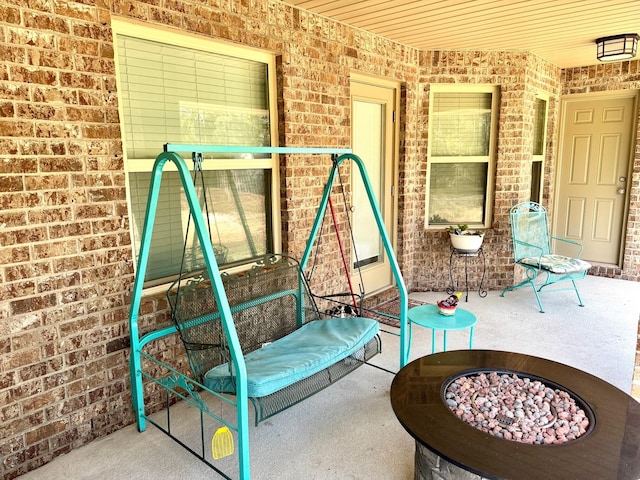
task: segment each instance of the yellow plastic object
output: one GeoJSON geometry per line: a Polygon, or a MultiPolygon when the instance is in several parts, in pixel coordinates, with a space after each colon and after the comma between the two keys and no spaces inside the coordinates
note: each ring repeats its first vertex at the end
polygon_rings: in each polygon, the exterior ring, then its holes
{"type": "Polygon", "coordinates": [[[234,442],[232,432],[225,426],[218,429],[213,436],[211,445],[212,447],[212,455],[215,460],[217,460],[233,454],[234,450],[234,442]]]}

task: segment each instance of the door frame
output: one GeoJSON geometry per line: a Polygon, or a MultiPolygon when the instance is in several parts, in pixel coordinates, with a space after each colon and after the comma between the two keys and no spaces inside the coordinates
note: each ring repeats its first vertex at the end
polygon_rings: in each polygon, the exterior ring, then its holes
{"type": "MultiPolygon", "coordinates": [[[[391,202],[391,217],[388,221],[390,227],[387,232],[391,241],[391,245],[397,256],[397,246],[399,215],[398,214],[398,204],[399,190],[398,186],[399,178],[399,159],[400,147],[399,143],[400,133],[400,121],[399,117],[400,107],[401,82],[396,80],[376,76],[353,71],[350,71],[350,83],[356,83],[369,85],[394,90],[394,101],[393,110],[394,114],[393,128],[391,168],[391,185],[386,186],[389,194],[384,197],[389,198],[391,202]]],[[[378,293],[394,286],[396,281],[391,274],[389,285],[369,292],[364,292],[369,296],[378,293]]],[[[351,267],[353,270],[353,265],[351,261],[351,267]]],[[[349,98],[352,99],[351,93],[349,98]]],[[[383,207],[380,211],[384,211],[383,207]]]]}
{"type": "Polygon", "coordinates": [[[557,148],[558,158],[554,179],[553,210],[552,235],[556,235],[559,203],[558,199],[561,193],[561,178],[562,168],[566,166],[561,155],[565,140],[565,119],[567,103],[594,100],[601,100],[625,98],[632,98],[634,102],[634,113],[631,126],[629,156],[628,160],[627,177],[629,181],[624,195],[619,252],[616,267],[623,268],[623,263],[626,241],[626,234],[628,227],[628,218],[630,203],[631,180],[632,176],[638,132],[638,110],[640,90],[634,89],[620,90],[561,95],[560,100],[560,107],[558,127],[558,144],[557,148]]]}

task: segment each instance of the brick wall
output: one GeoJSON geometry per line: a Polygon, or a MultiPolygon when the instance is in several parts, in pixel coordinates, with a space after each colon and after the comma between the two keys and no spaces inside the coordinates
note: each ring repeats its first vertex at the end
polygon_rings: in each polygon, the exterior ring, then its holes
{"type": "MultiPolygon", "coordinates": [[[[344,147],[350,144],[349,74],[353,71],[401,81],[398,250],[400,263],[409,289],[444,289],[448,280],[443,272],[449,249],[444,232],[424,232],[424,210],[429,88],[433,82],[488,83],[501,85],[501,116],[493,228],[486,234],[490,288],[500,288],[512,277],[506,213],[510,204],[527,197],[529,168],[527,152],[531,141],[531,108],[536,87],[552,94],[549,132],[557,122],[560,82],[567,93],[580,88],[602,88],[610,72],[562,72],[540,59],[526,54],[474,52],[421,52],[270,0],[222,0],[215,2],[156,0],[87,0],[83,2],[53,2],[26,0],[0,1],[0,347],[0,467],[4,478],[13,478],[79,446],[133,422],[128,374],[128,301],[133,278],[133,266],[110,21],[118,16],[279,52],[278,74],[280,142],[288,146],[344,147]]],[[[289,155],[281,161],[284,249],[297,257],[301,254],[330,165],[328,161],[289,155]]],[[[166,300],[161,296],[144,298],[139,319],[142,332],[168,322],[166,300]]],[[[639,164],[636,159],[628,260],[638,261],[639,164]]],[[[320,288],[328,291],[340,285],[334,273],[342,270],[338,256],[325,255],[319,271],[320,288]]],[[[154,345],[164,358],[184,368],[184,358],[174,338],[154,345]]],[[[549,136],[544,198],[552,202],[554,138],[549,136]]],[[[637,63],[622,63],[623,88],[634,88],[637,63]]],[[[638,280],[639,265],[619,274],[638,280]]]]}
{"type": "MultiPolygon", "coordinates": [[[[279,52],[278,74],[281,143],[290,146],[344,147],[350,144],[349,74],[353,69],[414,84],[417,51],[268,0],[225,1],[207,6],[201,2],[143,1],[32,2],[25,1],[0,2],[0,199],[2,203],[0,238],[2,261],[0,295],[0,451],[2,478],[12,478],[133,421],[128,374],[128,302],[134,271],[118,110],[111,19],[115,15],[279,52]]],[[[318,200],[330,168],[330,160],[289,156],[282,159],[283,248],[297,257],[302,253],[318,200]]],[[[144,299],[139,318],[142,332],[168,322],[166,301],[161,295],[144,299]]],[[[327,254],[319,271],[320,288],[331,289],[341,260],[327,254]]],[[[174,338],[153,346],[167,360],[184,368],[184,360],[174,338]]],[[[404,121],[412,122],[415,90],[406,89],[404,121]]]]}
{"type": "MultiPolygon", "coordinates": [[[[440,52],[424,53],[421,59],[419,82],[420,100],[420,122],[422,133],[419,156],[422,161],[414,167],[420,172],[418,190],[415,201],[416,208],[411,214],[419,232],[423,232],[425,227],[426,163],[429,99],[430,85],[439,83],[478,84],[500,85],[499,122],[494,199],[492,226],[486,233],[483,248],[486,257],[487,269],[484,286],[491,289],[499,289],[514,282],[512,254],[510,248],[509,208],[518,202],[528,200],[531,180],[531,153],[533,149],[533,108],[537,90],[549,93],[552,106],[558,103],[560,69],[530,54],[506,52],[469,52],[440,52]]],[[[417,290],[434,290],[441,289],[449,284],[449,261],[450,251],[448,233],[443,229],[426,231],[414,246],[416,257],[412,265],[413,288],[417,290]]],[[[549,119],[546,174],[553,172],[554,137],[550,134],[558,113],[557,109],[549,108],[549,119]]],[[[469,261],[470,284],[478,285],[482,271],[478,261],[469,261]]],[[[547,186],[544,192],[548,199],[549,191],[547,186]]]]}
{"type": "Polygon", "coordinates": [[[79,4],[56,3],[54,16],[53,3],[39,2],[34,10],[25,6],[34,2],[1,2],[0,7],[0,200],[2,205],[0,239],[2,261],[0,295],[0,450],[3,478],[10,478],[23,471],[33,468],[70,449],[130,423],[126,345],[127,294],[133,273],[113,61],[113,50],[104,10],[79,4]]]}

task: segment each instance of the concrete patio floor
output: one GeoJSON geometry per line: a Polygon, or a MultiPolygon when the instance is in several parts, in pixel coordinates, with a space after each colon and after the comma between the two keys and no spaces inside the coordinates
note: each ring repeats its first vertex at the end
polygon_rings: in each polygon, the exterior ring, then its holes
{"type": "MultiPolygon", "coordinates": [[[[383,370],[364,366],[324,391],[250,429],[251,472],[254,479],[388,479],[409,480],[413,478],[414,441],[397,422],[389,403],[389,390],[393,374],[383,370]]],[[[546,358],[578,368],[601,378],[627,393],[631,391],[640,308],[640,283],[589,276],[578,284],[586,307],[579,307],[574,293],[570,291],[548,293],[541,296],[547,313],[540,314],[531,289],[522,289],[508,293],[502,298],[499,291],[491,291],[486,298],[480,298],[476,292],[469,292],[469,301],[461,306],[476,314],[478,321],[475,329],[474,348],[511,351],[546,358]]],[[[220,478],[217,474],[151,425],[142,434],[133,424],[111,435],[97,440],[21,477],[25,480],[144,479],[191,479],[220,478]]],[[[396,335],[384,333],[382,337],[384,351],[371,362],[396,372],[399,364],[399,340],[396,335]]],[[[430,353],[431,335],[429,330],[415,327],[411,360],[430,353]]],[[[200,436],[192,423],[180,424],[182,416],[188,418],[194,409],[184,405],[176,405],[172,423],[188,437],[200,436]]],[[[448,334],[448,350],[468,348],[468,331],[455,331],[448,334]]],[[[413,293],[410,297],[431,303],[448,296],[440,292],[413,293]]],[[[233,479],[235,455],[223,460],[219,465],[230,466],[229,474],[233,479]]],[[[438,351],[442,348],[441,333],[437,339],[438,351]]],[[[383,326],[385,331],[396,332],[395,328],[383,326]]]]}

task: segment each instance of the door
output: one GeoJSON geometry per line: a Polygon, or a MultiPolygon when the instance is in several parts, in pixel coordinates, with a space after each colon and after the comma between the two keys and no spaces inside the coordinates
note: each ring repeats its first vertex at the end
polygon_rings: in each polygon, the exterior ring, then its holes
{"type": "MultiPolygon", "coordinates": [[[[397,89],[391,86],[358,82],[351,82],[352,110],[352,151],[363,160],[389,236],[394,243],[395,233],[395,204],[394,191],[396,140],[394,118],[397,89]]],[[[371,294],[393,285],[393,277],[389,260],[384,250],[360,175],[353,169],[351,183],[352,198],[351,209],[355,247],[352,252],[351,266],[355,270],[360,268],[365,294],[371,294]]]]}
{"type": "MultiPolygon", "coordinates": [[[[564,99],[561,129],[560,164],[557,204],[554,229],[555,235],[578,241],[585,245],[581,258],[593,262],[620,265],[627,199],[631,147],[635,125],[634,114],[636,107],[636,99],[634,94],[622,96],[591,99],[564,99]]],[[[558,253],[575,256],[575,252],[557,242],[556,249],[558,253]]]]}

